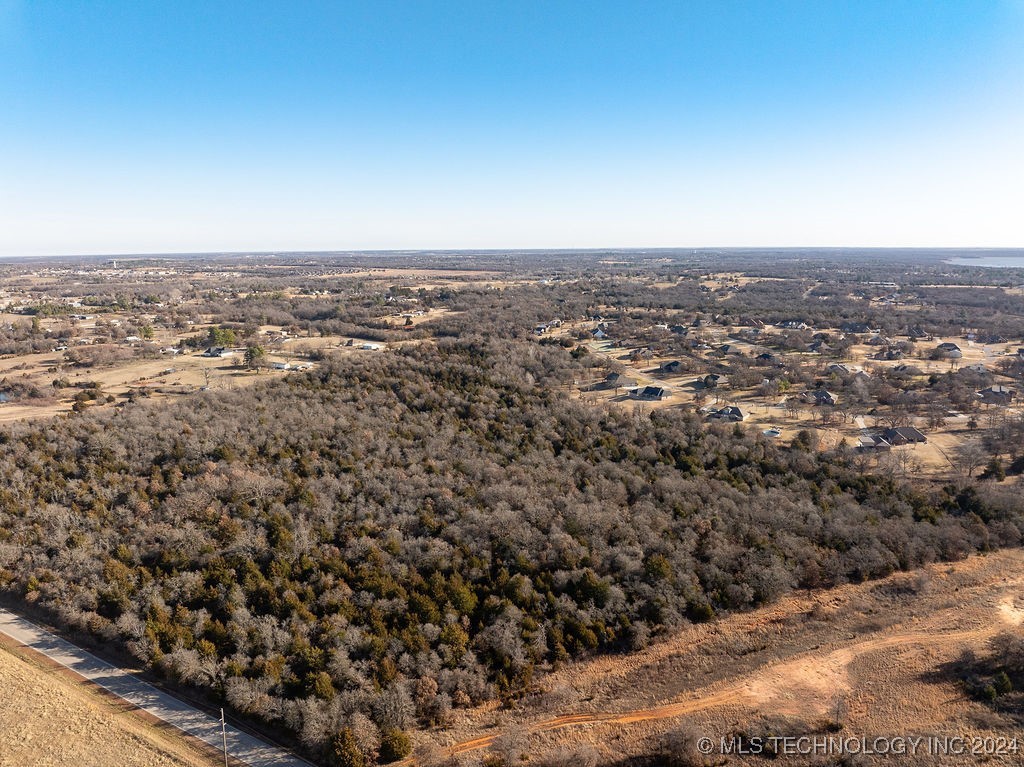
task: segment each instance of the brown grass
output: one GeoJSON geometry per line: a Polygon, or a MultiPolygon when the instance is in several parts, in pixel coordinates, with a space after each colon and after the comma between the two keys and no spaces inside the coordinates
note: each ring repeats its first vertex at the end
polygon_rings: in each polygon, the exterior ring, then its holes
{"type": "MultiPolygon", "coordinates": [[[[716,738],[771,715],[816,727],[839,726],[846,735],[896,735],[917,732],[957,735],[1006,735],[1011,725],[961,694],[954,685],[930,677],[937,666],[957,657],[965,648],[979,648],[997,632],[1020,625],[1024,616],[1024,552],[1013,550],[949,565],[934,565],[919,574],[898,574],[882,581],[787,597],[772,607],[685,629],[647,650],[626,656],[610,656],[572,665],[546,677],[542,690],[512,711],[478,710],[464,714],[448,737],[448,753],[484,753],[509,728],[529,734],[534,758],[543,750],[589,745],[600,749],[605,762],[647,753],[670,731],[686,724],[716,738]]],[[[966,758],[949,764],[972,764],[966,758]]]]}
{"type": "Polygon", "coordinates": [[[0,705],[0,767],[63,767],[70,764],[79,767],[210,767],[219,763],[198,746],[165,725],[161,725],[71,674],[53,666],[35,654],[6,642],[0,645],[0,690],[4,691],[0,705]]]}

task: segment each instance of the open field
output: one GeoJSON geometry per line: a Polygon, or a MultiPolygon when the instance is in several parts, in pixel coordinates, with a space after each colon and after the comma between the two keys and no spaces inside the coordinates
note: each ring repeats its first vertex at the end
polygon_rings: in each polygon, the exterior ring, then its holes
{"type": "MultiPolygon", "coordinates": [[[[63,352],[10,356],[0,360],[0,379],[16,380],[49,391],[52,381],[61,378],[67,385],[44,398],[0,405],[0,423],[20,420],[44,418],[71,411],[75,396],[84,385],[95,383],[104,398],[113,397],[110,403],[100,399],[89,406],[113,405],[131,393],[160,397],[172,397],[204,389],[219,390],[247,386],[265,379],[285,375],[286,371],[274,369],[270,363],[286,363],[292,366],[314,364],[307,362],[312,354],[329,350],[336,354],[366,354],[374,351],[361,348],[361,341],[348,348],[349,337],[325,335],[291,338],[289,344],[267,350],[267,364],[256,371],[243,367],[241,350],[225,358],[206,357],[202,352],[187,350],[175,355],[152,358],[130,358],[107,365],[82,369],[67,365],[63,352]]],[[[437,312],[413,317],[413,326],[436,318],[437,312]]],[[[181,341],[183,337],[166,337],[161,342],[169,346],[181,341]]],[[[261,332],[270,333],[281,330],[266,326],[261,332]]],[[[201,332],[204,328],[200,326],[192,332],[201,332]]]]}
{"type": "MultiPolygon", "coordinates": [[[[778,735],[795,736],[827,727],[847,736],[885,737],[910,734],[994,738],[1015,732],[1018,726],[966,697],[958,687],[936,674],[940,665],[956,659],[965,649],[984,650],[986,641],[1001,631],[1017,630],[1024,619],[1024,553],[1016,550],[972,558],[955,565],[934,565],[917,574],[898,574],[882,581],[787,597],[771,607],[684,630],[642,652],[570,665],[548,676],[533,695],[509,712],[488,708],[466,713],[449,732],[437,734],[421,753],[477,754],[491,749],[503,754],[520,751],[536,762],[543,755],[580,747],[608,762],[648,753],[667,732],[682,730],[719,739],[764,717],[771,720],[778,735]]],[[[908,763],[932,764],[926,754],[908,763]]],[[[946,764],[971,764],[970,756],[946,764]]],[[[992,763],[1017,763],[1010,757],[992,763]]]]}
{"type": "MultiPolygon", "coordinates": [[[[204,345],[190,347],[186,344],[219,326],[216,317],[198,311],[204,304],[198,297],[180,298],[181,290],[174,288],[175,303],[147,306],[145,311],[108,307],[96,309],[71,300],[67,292],[84,289],[88,283],[116,285],[120,282],[150,282],[155,286],[186,278],[192,290],[216,289],[221,280],[245,276],[246,268],[235,265],[231,269],[131,268],[127,259],[120,269],[101,268],[83,271],[61,269],[43,270],[8,280],[0,295],[9,310],[0,313],[0,323],[12,332],[42,334],[54,340],[28,353],[0,355],[0,381],[36,390],[36,395],[0,402],[0,423],[47,418],[70,411],[82,389],[95,383],[98,395],[82,404],[90,407],[114,405],[130,394],[170,398],[203,389],[231,389],[285,373],[275,366],[309,364],[309,358],[330,349],[337,354],[368,353],[361,345],[373,339],[327,333],[303,333],[296,327],[262,323],[245,342],[265,349],[265,362],[257,372],[243,365],[244,346],[237,346],[225,357],[204,357],[204,345]],[[36,317],[15,311],[20,307],[63,306],[62,314],[36,317]],[[87,283],[75,278],[87,274],[92,278],[87,283]],[[58,380],[65,382],[63,387],[52,386],[58,380]]],[[[348,291],[356,285],[404,285],[404,290],[436,289],[473,284],[490,286],[500,272],[457,269],[388,268],[384,269],[334,269],[306,276],[315,280],[334,279],[348,291]]],[[[399,305],[385,313],[385,327],[395,331],[410,330],[446,316],[459,315],[446,307],[421,307],[410,298],[411,303],[399,305]]],[[[278,292],[295,300],[325,300],[320,295],[290,288],[278,292]]],[[[295,266],[263,264],[257,273],[294,275],[295,266]]],[[[232,301],[257,298],[260,293],[235,289],[232,301]]],[[[396,347],[416,341],[398,336],[389,345],[396,347]]]]}
{"type": "MultiPolygon", "coordinates": [[[[792,438],[800,429],[814,432],[822,449],[832,449],[844,442],[849,446],[856,446],[860,437],[873,429],[882,429],[887,423],[885,409],[864,405],[851,409],[841,402],[839,408],[820,408],[804,403],[788,404],[795,393],[766,392],[757,387],[743,388],[730,383],[726,372],[723,384],[713,390],[703,386],[703,377],[728,365],[729,359],[711,356],[661,356],[649,353],[636,357],[638,348],[605,339],[584,342],[590,353],[606,362],[606,367],[621,370],[639,387],[650,386],[664,387],[665,395],[658,400],[633,399],[624,387],[612,390],[600,388],[600,378],[577,383],[582,400],[655,410],[669,407],[700,408],[737,406],[743,409],[745,426],[778,430],[781,438],[792,438]],[[667,374],[658,366],[681,358],[691,372],[667,374]]],[[[954,456],[959,445],[977,437],[976,429],[991,421],[1023,416],[1024,399],[1009,407],[981,405],[973,415],[948,411],[941,422],[927,425],[928,442],[895,447],[894,455],[907,457],[892,462],[936,478],[954,476],[958,471],[954,456]]],[[[954,362],[924,358],[889,360],[874,359],[877,348],[862,344],[851,345],[841,363],[868,380],[902,365],[913,365],[920,370],[917,381],[977,366],[983,367],[995,385],[1014,387],[1017,379],[996,373],[995,363],[1003,359],[1014,359],[1019,344],[1011,342],[984,344],[960,341],[963,357],[954,362]]],[[[708,331],[704,337],[709,349],[728,343],[739,355],[751,360],[766,347],[735,338],[736,328],[708,331]]],[[[812,354],[781,354],[786,363],[807,366],[818,371],[819,378],[836,383],[838,376],[828,373],[827,366],[833,362],[812,354]]],[[[566,337],[582,328],[594,328],[594,322],[565,324],[557,334],[566,337]]],[[[929,342],[928,348],[943,343],[953,343],[961,339],[936,337],[929,342]]],[[[917,418],[917,425],[924,429],[924,418],[917,418]]],[[[607,332],[615,335],[614,323],[607,332]]]]}
{"type": "Polygon", "coordinates": [[[0,688],[4,692],[0,704],[0,764],[4,767],[63,767],[71,763],[83,767],[108,767],[115,764],[130,767],[211,767],[217,763],[172,731],[154,724],[96,688],[78,681],[72,676],[47,664],[38,656],[0,644],[0,688]]]}
{"type": "MultiPolygon", "coordinates": [[[[106,367],[91,368],[86,370],[70,368],[64,365],[59,353],[15,357],[0,360],[0,376],[17,377],[19,381],[45,388],[57,377],[68,381],[68,387],[39,402],[9,403],[0,406],[0,422],[30,418],[41,418],[70,411],[79,384],[95,382],[104,396],[120,398],[133,391],[149,395],[164,396],[196,391],[203,387],[214,389],[244,386],[259,380],[261,376],[282,374],[269,368],[258,373],[240,368],[237,358],[208,358],[194,352],[153,359],[131,359],[106,367]]],[[[293,359],[294,354],[275,354],[274,358],[293,359]]],[[[331,342],[317,338],[318,344],[331,342]]]]}

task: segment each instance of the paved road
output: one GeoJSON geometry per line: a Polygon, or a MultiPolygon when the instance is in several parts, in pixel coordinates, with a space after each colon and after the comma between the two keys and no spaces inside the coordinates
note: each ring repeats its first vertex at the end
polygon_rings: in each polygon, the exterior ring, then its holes
{"type": "MultiPolygon", "coordinates": [[[[222,746],[220,721],[159,690],[125,671],[50,633],[38,626],[4,609],[0,609],[0,632],[70,669],[79,675],[99,685],[111,693],[190,735],[202,740],[220,751],[222,746]]],[[[230,756],[253,767],[312,767],[309,763],[285,751],[269,745],[257,738],[228,725],[226,734],[228,751],[230,756]]]]}

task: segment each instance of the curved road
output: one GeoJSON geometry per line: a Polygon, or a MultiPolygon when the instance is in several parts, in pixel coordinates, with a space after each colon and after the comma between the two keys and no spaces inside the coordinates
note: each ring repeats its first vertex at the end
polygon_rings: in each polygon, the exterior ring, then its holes
{"type": "MultiPolygon", "coordinates": [[[[998,619],[980,628],[948,632],[934,631],[911,631],[863,640],[831,652],[821,659],[813,653],[798,655],[782,663],[771,664],[755,673],[755,678],[776,672],[783,678],[774,680],[773,687],[777,689],[788,688],[787,671],[804,669],[809,665],[834,665],[843,669],[856,657],[865,653],[912,644],[922,646],[959,646],[965,642],[977,642],[995,635],[1007,624],[1018,626],[1024,624],[1024,610],[1015,607],[1012,598],[1007,598],[998,604],[998,619]]],[[[695,694],[676,701],[649,708],[619,712],[603,712],[567,714],[536,722],[526,727],[530,733],[551,731],[586,724],[628,724],[669,718],[730,704],[762,703],[762,697],[756,694],[752,686],[752,679],[747,678],[712,693],[695,694]]],[[[491,747],[501,733],[492,733],[449,746],[449,754],[456,755],[491,747]]],[[[412,764],[411,759],[402,764],[412,764]]]]}
{"type": "MultiPolygon", "coordinates": [[[[0,607],[0,632],[21,644],[45,656],[144,711],[221,751],[222,747],[221,725],[219,720],[189,705],[34,624],[0,607]]],[[[229,725],[226,729],[228,754],[234,759],[252,767],[313,767],[310,763],[229,725]]]]}

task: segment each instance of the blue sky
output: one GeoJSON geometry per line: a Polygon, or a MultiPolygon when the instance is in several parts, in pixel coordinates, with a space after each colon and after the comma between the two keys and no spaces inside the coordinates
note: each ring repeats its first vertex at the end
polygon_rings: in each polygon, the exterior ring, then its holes
{"type": "Polygon", "coordinates": [[[981,2],[753,2],[345,2],[0,0],[0,255],[318,249],[663,246],[1024,246],[1024,0],[981,2]]]}

